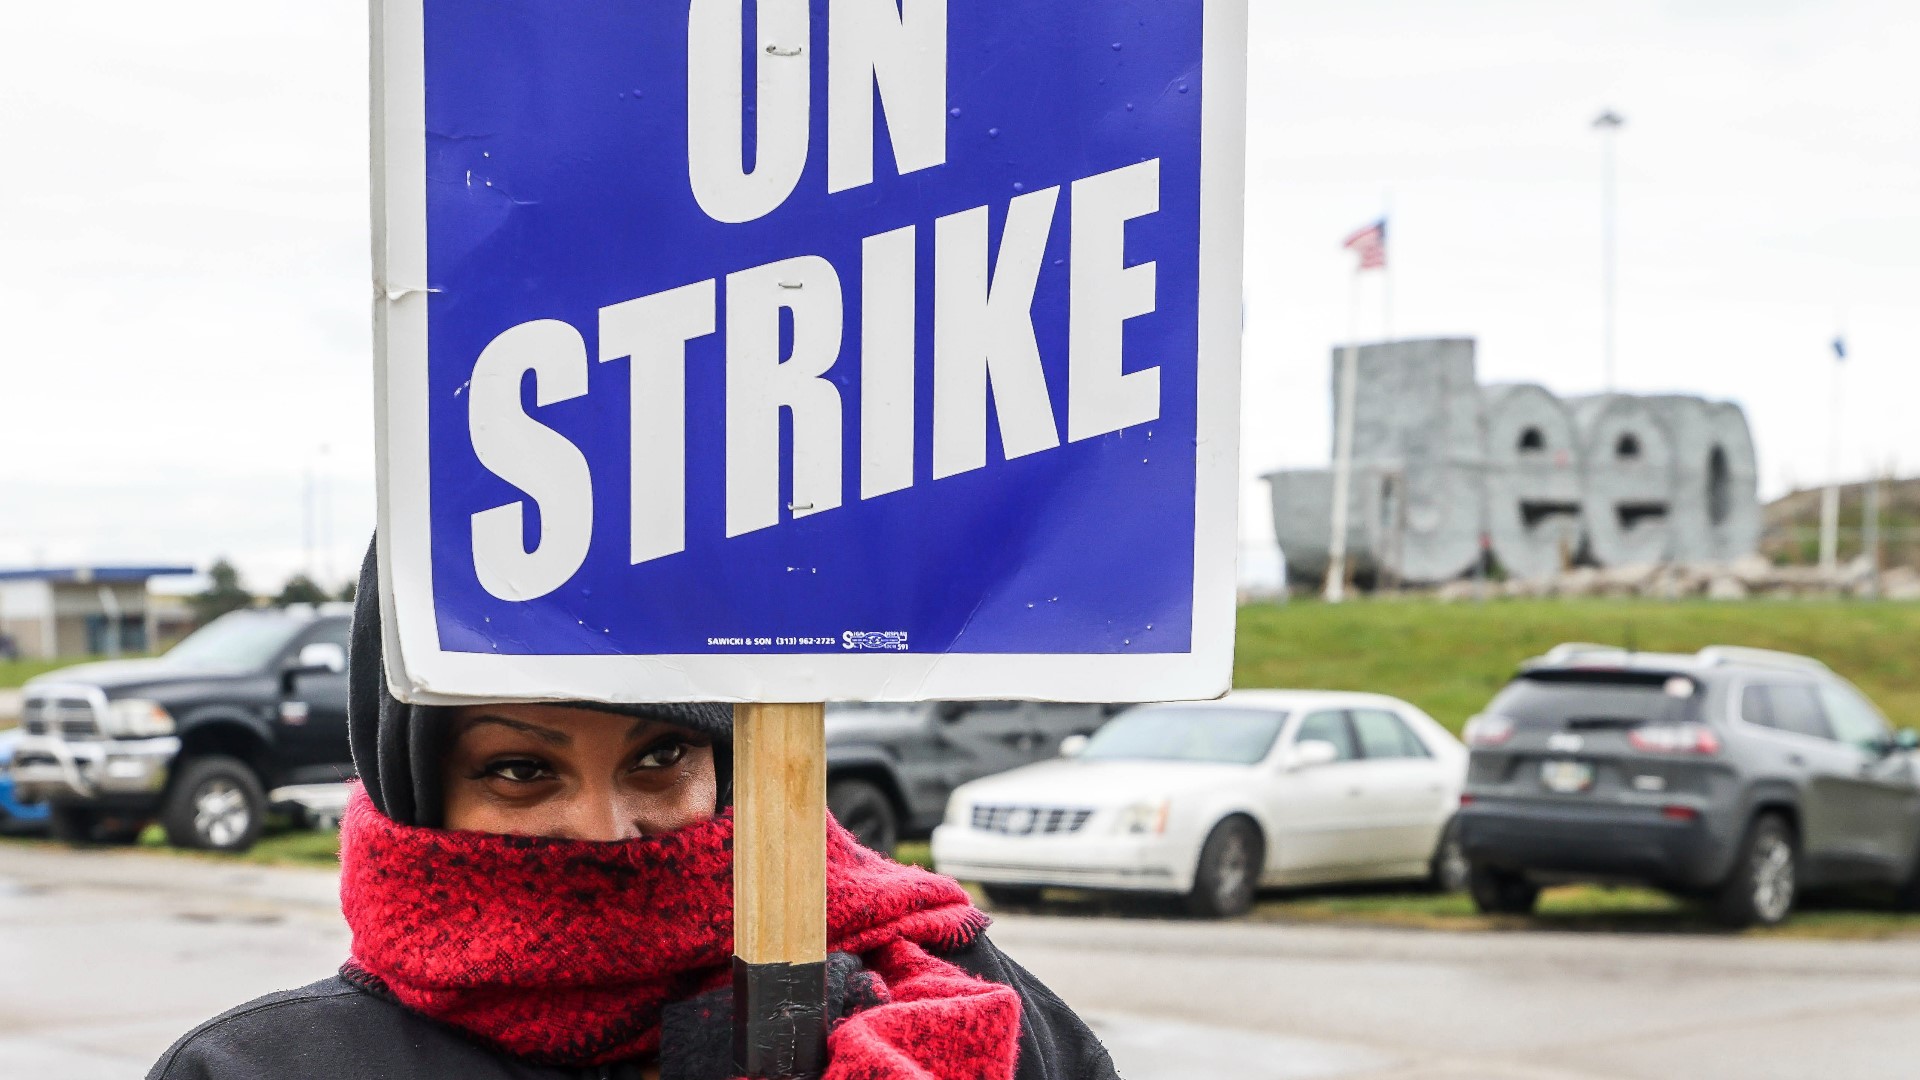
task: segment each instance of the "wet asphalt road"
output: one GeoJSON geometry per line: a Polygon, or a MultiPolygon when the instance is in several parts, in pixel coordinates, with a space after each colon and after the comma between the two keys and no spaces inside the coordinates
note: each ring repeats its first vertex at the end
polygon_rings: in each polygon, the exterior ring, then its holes
{"type": "MultiPolygon", "coordinates": [[[[1630,1080],[1872,1080],[1920,1076],[1920,942],[1822,943],[1679,936],[1476,934],[1029,916],[1001,918],[992,936],[1096,1025],[1129,1080],[1630,1080]]],[[[336,966],[347,944],[330,873],[274,870],[130,853],[80,854],[0,844],[0,1078],[137,1078],[175,1036],[205,1017],[262,993],[323,977],[336,966]]]]}

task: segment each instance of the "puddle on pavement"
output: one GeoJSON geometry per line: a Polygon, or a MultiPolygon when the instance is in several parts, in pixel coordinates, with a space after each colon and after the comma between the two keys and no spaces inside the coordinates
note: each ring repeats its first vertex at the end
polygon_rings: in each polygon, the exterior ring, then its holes
{"type": "Polygon", "coordinates": [[[212,925],[223,925],[257,926],[278,925],[286,921],[285,916],[277,913],[247,913],[187,911],[174,913],[175,921],[212,925]]]}

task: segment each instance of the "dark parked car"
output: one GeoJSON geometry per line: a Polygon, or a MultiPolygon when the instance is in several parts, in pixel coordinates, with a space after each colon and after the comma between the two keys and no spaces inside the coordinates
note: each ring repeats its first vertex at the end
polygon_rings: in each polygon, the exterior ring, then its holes
{"type": "Polygon", "coordinates": [[[950,792],[962,783],[1058,755],[1061,742],[1072,735],[1092,735],[1117,708],[1107,705],[991,701],[905,703],[835,704],[827,709],[828,802],[837,819],[872,849],[890,852],[901,837],[925,837],[941,822],[950,792]]]}
{"type": "Polygon", "coordinates": [[[336,605],[234,612],[213,621],[158,658],[85,664],[35,678],[23,688],[22,732],[12,765],[16,798],[49,804],[54,835],[72,841],[129,842],[156,818],[176,846],[242,851],[256,841],[274,789],[342,781],[353,775],[346,733],[346,650],[349,616],[336,605]]]}
{"type": "Polygon", "coordinates": [[[1483,912],[1530,912],[1544,881],[1632,879],[1712,901],[1717,917],[1730,926],[1779,923],[1807,887],[1861,883],[1893,885],[1906,905],[1920,903],[1920,778],[1913,758],[1914,732],[1894,730],[1866,697],[1822,664],[1801,656],[1751,649],[1712,646],[1695,655],[1647,654],[1600,646],[1564,645],[1528,665],[1465,730],[1472,757],[1458,822],[1474,897],[1483,912]]]}

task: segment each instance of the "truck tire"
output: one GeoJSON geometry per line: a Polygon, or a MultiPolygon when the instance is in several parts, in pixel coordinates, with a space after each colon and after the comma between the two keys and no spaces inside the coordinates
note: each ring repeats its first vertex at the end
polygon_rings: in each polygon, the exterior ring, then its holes
{"type": "Polygon", "coordinates": [[[1258,828],[1244,817],[1229,817],[1214,827],[1203,846],[1193,887],[1184,900],[1189,914],[1206,918],[1221,918],[1242,915],[1251,908],[1264,864],[1264,844],[1258,828]]]}
{"type": "Polygon", "coordinates": [[[231,757],[216,755],[189,759],[180,769],[168,795],[161,819],[168,839],[172,846],[226,852],[243,852],[255,844],[263,825],[267,807],[263,784],[248,764],[231,757]]]}
{"type": "Polygon", "coordinates": [[[1469,869],[1468,888],[1476,907],[1481,913],[1491,915],[1529,915],[1534,911],[1541,889],[1521,874],[1474,862],[1469,869]]]}
{"type": "Polygon", "coordinates": [[[1732,874],[1719,890],[1714,906],[1715,921],[1730,929],[1778,925],[1791,913],[1798,889],[1798,853],[1793,831],[1778,814],[1764,814],[1753,821],[1743,841],[1732,874]]]}
{"type": "Polygon", "coordinates": [[[55,803],[50,806],[49,825],[50,835],[54,840],[76,846],[92,843],[98,815],[91,807],[55,803]]]}
{"type": "Polygon", "coordinates": [[[103,814],[97,809],[91,806],[55,803],[50,807],[49,830],[53,839],[75,846],[94,845],[124,846],[137,842],[145,822],[103,814]]]}
{"type": "Polygon", "coordinates": [[[864,845],[883,854],[891,856],[898,841],[898,818],[893,803],[885,791],[873,782],[858,778],[847,778],[830,782],[827,795],[828,806],[835,819],[864,845]]]}
{"type": "Polygon", "coordinates": [[[1043,890],[1037,886],[991,883],[981,883],[981,889],[989,902],[994,908],[1034,906],[1040,902],[1043,890]]]}

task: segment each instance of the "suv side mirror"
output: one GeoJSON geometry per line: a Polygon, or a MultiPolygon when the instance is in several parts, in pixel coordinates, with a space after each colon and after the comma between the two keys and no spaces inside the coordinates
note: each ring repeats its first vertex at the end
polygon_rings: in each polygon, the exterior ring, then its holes
{"type": "Polygon", "coordinates": [[[1074,734],[1063,739],[1059,748],[1059,753],[1062,758],[1074,758],[1083,753],[1090,741],[1089,737],[1083,734],[1074,734]]]}
{"type": "Polygon", "coordinates": [[[313,642],[302,647],[295,662],[287,673],[291,675],[322,674],[339,674],[346,670],[347,656],[344,648],[335,642],[313,642]]]}
{"type": "Polygon", "coordinates": [[[1289,771],[1297,771],[1329,765],[1339,760],[1340,756],[1339,750],[1334,744],[1321,740],[1306,740],[1296,744],[1289,759],[1288,765],[1289,771]]]}

